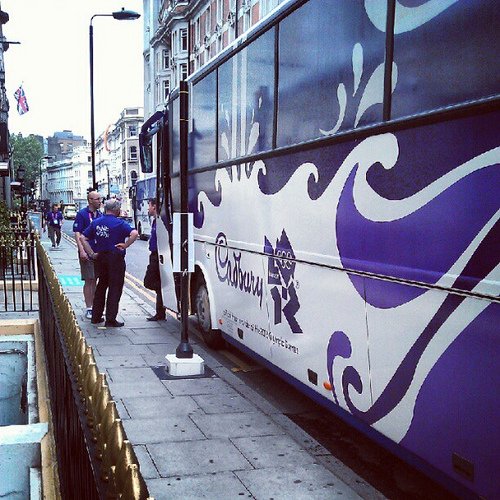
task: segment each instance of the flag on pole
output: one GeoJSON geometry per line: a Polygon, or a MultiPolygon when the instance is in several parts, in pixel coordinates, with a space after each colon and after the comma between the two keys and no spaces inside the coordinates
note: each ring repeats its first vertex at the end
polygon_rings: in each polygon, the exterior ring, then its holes
{"type": "Polygon", "coordinates": [[[29,111],[29,108],[24,90],[21,84],[18,89],[15,91],[14,96],[17,102],[17,108],[19,115],[23,115],[29,111]]]}

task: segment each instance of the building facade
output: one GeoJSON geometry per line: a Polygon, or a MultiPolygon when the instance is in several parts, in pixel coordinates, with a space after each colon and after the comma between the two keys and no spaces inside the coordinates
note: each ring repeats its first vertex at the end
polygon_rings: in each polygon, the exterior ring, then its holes
{"type": "Polygon", "coordinates": [[[103,197],[114,196],[121,199],[123,212],[130,213],[129,189],[136,181],[140,175],[139,152],[139,134],[143,121],[143,107],[129,107],[122,111],[118,120],[107,128],[96,140],[96,179],[98,186],[98,190],[103,197]]]}
{"type": "Polygon", "coordinates": [[[273,11],[278,5],[287,0],[144,0],[144,111],[147,118],[156,111],[163,108],[171,90],[178,87],[180,81],[215,57],[238,37],[243,35],[257,23],[273,11]]]}
{"type": "Polygon", "coordinates": [[[80,209],[87,204],[87,190],[92,184],[92,174],[90,144],[73,148],[71,155],[67,159],[55,160],[46,163],[43,172],[45,172],[42,178],[42,194],[52,203],[76,204],[80,209]]]}
{"type": "Polygon", "coordinates": [[[83,136],[74,135],[72,131],[68,130],[64,130],[62,131],[54,132],[53,136],[47,138],[47,154],[55,159],[55,161],[61,161],[72,157],[74,151],[78,148],[86,145],[87,143],[83,136]]]}

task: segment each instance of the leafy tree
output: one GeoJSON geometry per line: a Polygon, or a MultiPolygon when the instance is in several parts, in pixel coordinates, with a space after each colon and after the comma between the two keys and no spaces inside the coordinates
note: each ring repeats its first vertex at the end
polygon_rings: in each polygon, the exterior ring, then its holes
{"type": "Polygon", "coordinates": [[[40,161],[43,156],[43,149],[42,145],[35,136],[31,135],[24,137],[20,133],[16,135],[11,133],[10,140],[10,144],[13,151],[14,177],[16,174],[17,170],[21,165],[25,167],[25,184],[28,185],[32,181],[36,181],[39,176],[39,169],[40,161]]]}

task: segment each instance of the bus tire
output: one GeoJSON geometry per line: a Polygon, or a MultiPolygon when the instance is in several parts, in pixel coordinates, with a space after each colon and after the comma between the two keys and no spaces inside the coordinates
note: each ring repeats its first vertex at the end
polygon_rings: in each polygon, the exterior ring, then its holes
{"type": "Polygon", "coordinates": [[[220,330],[214,329],[212,327],[210,315],[210,304],[208,291],[205,282],[202,280],[198,283],[195,295],[195,312],[197,319],[199,329],[207,346],[213,349],[219,349],[223,347],[224,341],[220,330]]]}

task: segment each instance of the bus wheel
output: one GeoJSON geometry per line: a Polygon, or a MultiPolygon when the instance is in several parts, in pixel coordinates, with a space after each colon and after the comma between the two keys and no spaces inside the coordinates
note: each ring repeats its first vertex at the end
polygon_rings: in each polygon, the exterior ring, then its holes
{"type": "Polygon", "coordinates": [[[209,295],[204,281],[201,281],[198,285],[195,296],[195,309],[199,328],[202,334],[204,340],[208,347],[215,349],[218,349],[222,347],[224,342],[220,331],[212,328],[210,313],[210,308],[209,295]]]}

